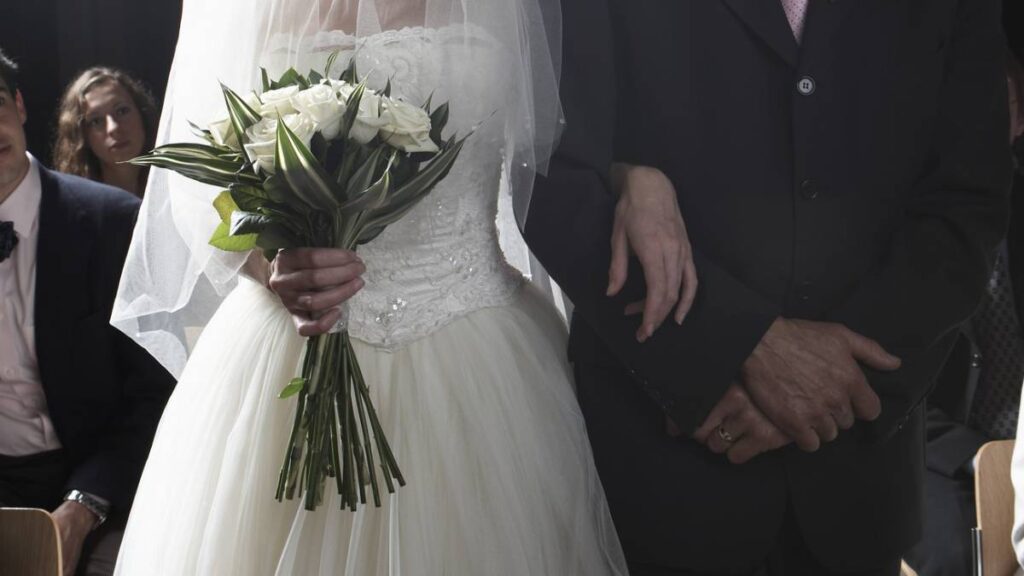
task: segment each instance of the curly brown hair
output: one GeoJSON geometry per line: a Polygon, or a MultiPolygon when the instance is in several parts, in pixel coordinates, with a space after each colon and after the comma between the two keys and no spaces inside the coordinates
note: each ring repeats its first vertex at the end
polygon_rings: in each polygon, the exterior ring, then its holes
{"type": "MultiPolygon", "coordinates": [[[[159,117],[155,100],[149,90],[139,81],[121,70],[107,67],[94,67],[86,70],[70,83],[62,97],[58,112],[53,158],[56,170],[98,181],[102,179],[100,162],[87,143],[83,128],[83,114],[86,93],[96,86],[110,82],[120,85],[131,97],[142,118],[146,138],[145,151],[151,150],[154,145],[159,117]]],[[[144,189],[149,170],[141,170],[138,190],[144,189]]]]}

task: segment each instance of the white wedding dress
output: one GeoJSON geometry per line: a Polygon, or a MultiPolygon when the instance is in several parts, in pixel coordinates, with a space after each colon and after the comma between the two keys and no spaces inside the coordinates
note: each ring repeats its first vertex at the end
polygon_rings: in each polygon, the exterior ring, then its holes
{"type": "MultiPolygon", "coordinates": [[[[122,543],[116,574],[126,576],[495,575],[599,576],[627,572],[592,456],[566,358],[566,330],[554,307],[504,260],[494,222],[501,178],[500,140],[484,126],[469,141],[450,176],[411,214],[359,251],[367,267],[365,288],[350,302],[350,332],[386,433],[408,484],[377,509],[371,504],[354,513],[341,509],[332,485],[317,512],[305,511],[298,500],[279,503],[273,498],[296,403],[276,396],[297,371],[304,345],[277,297],[256,283],[242,279],[204,330],[163,416],[122,543]]],[[[504,89],[483,61],[487,51],[446,42],[444,29],[407,28],[360,40],[359,67],[393,79],[395,91],[414,103],[425,100],[432,90],[434,65],[442,58],[461,58],[475,90],[471,93],[437,95],[451,101],[452,127],[462,132],[489,114],[487,92],[504,89]]],[[[344,34],[327,32],[312,40],[327,49],[345,44],[344,34]]]]}

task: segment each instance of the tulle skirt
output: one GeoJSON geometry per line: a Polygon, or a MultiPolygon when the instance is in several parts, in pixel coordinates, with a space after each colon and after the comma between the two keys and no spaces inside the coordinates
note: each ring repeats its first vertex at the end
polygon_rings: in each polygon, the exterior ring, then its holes
{"type": "Polygon", "coordinates": [[[333,484],[328,484],[326,501],[314,512],[304,510],[298,500],[279,503],[273,497],[295,409],[295,399],[277,399],[280,390],[297,372],[304,344],[275,296],[252,282],[242,281],[220,308],[201,337],[162,418],[129,520],[115,572],[118,576],[345,575],[355,576],[620,575],[627,571],[595,467],[565,358],[566,330],[551,305],[531,287],[524,288],[510,305],[473,312],[398,350],[390,351],[353,341],[384,428],[408,484],[376,508],[371,504],[354,513],[340,508],[333,484]]]}

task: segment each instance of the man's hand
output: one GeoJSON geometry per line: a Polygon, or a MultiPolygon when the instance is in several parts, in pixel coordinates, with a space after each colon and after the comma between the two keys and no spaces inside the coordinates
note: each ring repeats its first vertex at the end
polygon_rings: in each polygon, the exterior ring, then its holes
{"type": "Polygon", "coordinates": [[[63,576],[74,576],[78,564],[85,539],[95,527],[98,519],[93,513],[84,506],[76,502],[65,501],[51,514],[58,528],[61,544],[63,567],[63,576]]]}
{"type": "Polygon", "coordinates": [[[636,336],[640,342],[646,341],[675,308],[674,320],[680,325],[692,305],[697,289],[697,277],[684,221],[681,215],[674,186],[662,172],[654,168],[616,164],[613,168],[614,185],[619,198],[616,209],[611,241],[612,253],[607,294],[612,297],[620,292],[628,276],[629,250],[633,250],[642,266],[648,291],[644,301],[631,304],[626,309],[627,314],[643,313],[643,320],[636,336]]]}
{"type": "Polygon", "coordinates": [[[711,411],[702,425],[694,434],[694,439],[707,446],[713,452],[726,455],[730,462],[737,464],[745,463],[758,455],[790,444],[791,440],[762,413],[741,386],[733,384],[715,407],[711,411]]]}
{"type": "Polygon", "coordinates": [[[878,343],[837,324],[779,318],[775,321],[742,367],[743,384],[757,406],[781,431],[805,451],[816,451],[822,443],[834,440],[841,429],[849,429],[857,419],[873,420],[879,416],[881,409],[880,399],[870,387],[858,362],[876,370],[893,371],[900,367],[901,361],[884,350],[878,343]]]}
{"type": "Polygon", "coordinates": [[[357,293],[364,285],[361,275],[365,273],[365,266],[354,252],[339,249],[317,248],[303,248],[280,251],[272,264],[269,286],[280,298],[291,314],[299,335],[308,337],[327,333],[341,316],[342,310],[338,307],[357,293]]]}

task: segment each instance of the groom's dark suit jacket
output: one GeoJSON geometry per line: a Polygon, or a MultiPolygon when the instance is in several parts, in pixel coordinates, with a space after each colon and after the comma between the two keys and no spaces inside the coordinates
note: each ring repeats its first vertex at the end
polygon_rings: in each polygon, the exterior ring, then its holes
{"type": "Polygon", "coordinates": [[[527,241],[576,306],[571,351],[595,456],[624,548],[632,561],[697,570],[740,571],[754,566],[772,548],[789,506],[810,549],[821,562],[837,570],[868,569],[895,560],[920,533],[924,398],[955,338],[955,327],[974,310],[1008,219],[1009,154],[1003,41],[998,0],[811,0],[802,45],[796,44],[779,0],[563,0],[564,52],[562,91],[567,129],[547,177],[537,182],[526,226],[527,241]],[[672,440],[663,433],[664,412],[685,429],[694,429],[716,404],[775,317],[836,321],[876,340],[904,360],[898,373],[867,375],[883,402],[883,416],[871,425],[859,425],[813,455],[789,447],[735,467],[691,440],[672,440]],[[624,304],[644,294],[636,261],[624,296],[605,298],[614,197],[607,183],[612,161],[655,166],[673,181],[693,245],[700,286],[695,306],[681,327],[668,322],[643,346],[633,339],[639,319],[623,317],[624,304]]]}
{"type": "Polygon", "coordinates": [[[42,193],[37,251],[35,305],[35,333],[38,364],[50,414],[70,471],[66,485],[108,499],[120,512],[128,512],[158,422],[174,383],[172,377],[146,352],[109,324],[112,306],[139,207],[138,199],[121,190],[41,168],[42,193]]]}

